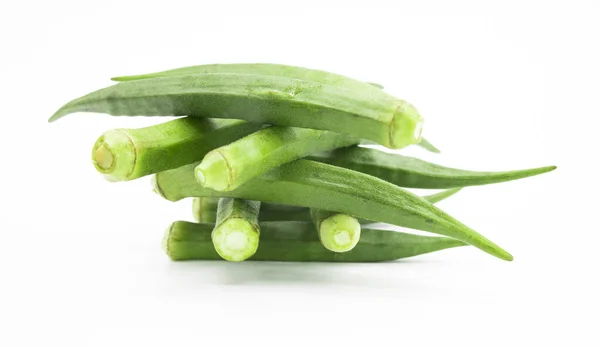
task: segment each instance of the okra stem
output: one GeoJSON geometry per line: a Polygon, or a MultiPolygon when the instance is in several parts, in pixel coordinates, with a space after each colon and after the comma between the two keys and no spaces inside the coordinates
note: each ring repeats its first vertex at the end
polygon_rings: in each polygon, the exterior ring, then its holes
{"type": "Polygon", "coordinates": [[[346,214],[361,218],[435,233],[459,239],[501,259],[512,260],[512,256],[500,247],[480,234],[461,223],[426,200],[395,185],[372,176],[358,172],[304,159],[300,159],[271,170],[265,174],[247,182],[235,190],[222,192],[202,187],[196,183],[194,175],[194,163],[177,169],[156,173],[154,181],[154,190],[168,200],[177,201],[184,198],[209,196],[230,197],[324,209],[346,214]]]}
{"type": "Polygon", "coordinates": [[[346,252],[352,250],[359,241],[361,233],[361,226],[357,219],[346,214],[337,213],[318,209],[309,209],[320,240],[324,247],[333,252],[346,252]]]}
{"type": "Polygon", "coordinates": [[[221,198],[218,205],[217,218],[214,230],[212,232],[212,239],[216,252],[224,259],[230,261],[241,261],[245,260],[254,254],[258,248],[260,230],[258,224],[258,215],[260,207],[260,202],[255,201],[231,198],[221,198]]]}
{"type": "Polygon", "coordinates": [[[208,151],[231,142],[260,129],[263,125],[237,120],[190,118],[184,117],[156,125],[137,129],[115,129],[107,131],[96,141],[92,151],[92,161],[97,170],[101,173],[110,181],[124,181],[136,179],[154,173],[175,168],[201,160],[208,151]]]}
{"type": "MultiPolygon", "coordinates": [[[[310,262],[379,262],[411,257],[455,247],[466,246],[463,242],[451,238],[416,235],[388,230],[363,229],[361,238],[355,248],[350,251],[342,253],[332,252],[323,247],[311,222],[285,221],[287,222],[260,222],[260,246],[254,255],[246,261],[310,262]]],[[[211,241],[211,231],[214,225],[206,223],[199,224],[182,221],[176,221],[168,228],[163,239],[163,248],[168,256],[174,261],[191,260],[222,260],[221,256],[215,251],[211,241]]]]}
{"type": "Polygon", "coordinates": [[[227,145],[215,149],[209,152],[195,170],[197,181],[205,187],[221,191],[233,190],[249,180],[285,163],[319,152],[326,151],[359,143],[360,139],[343,134],[327,131],[289,127],[272,126],[253,133],[227,145]]]}
{"type": "Polygon", "coordinates": [[[427,140],[423,137],[421,137],[421,140],[417,145],[431,152],[436,153],[440,153],[441,151],[427,140]]]}

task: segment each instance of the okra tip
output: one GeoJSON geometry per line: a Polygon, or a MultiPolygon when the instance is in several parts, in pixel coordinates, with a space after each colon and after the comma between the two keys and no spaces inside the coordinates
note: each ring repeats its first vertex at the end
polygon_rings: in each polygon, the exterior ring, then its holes
{"type": "Polygon", "coordinates": [[[115,129],[106,132],[98,138],[92,149],[92,161],[97,171],[101,173],[110,181],[123,181],[128,180],[134,169],[136,161],[136,149],[130,137],[122,129],[115,129]]]}
{"type": "Polygon", "coordinates": [[[417,144],[421,141],[421,137],[424,121],[414,106],[403,100],[398,107],[391,121],[389,131],[389,136],[390,148],[397,149],[403,148],[410,145],[417,144]]]}

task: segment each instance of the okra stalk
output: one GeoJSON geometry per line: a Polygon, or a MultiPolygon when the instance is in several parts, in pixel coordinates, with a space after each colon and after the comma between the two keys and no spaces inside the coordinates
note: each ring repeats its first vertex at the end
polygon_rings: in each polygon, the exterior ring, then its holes
{"type": "Polygon", "coordinates": [[[153,181],[156,192],[172,202],[185,198],[210,196],[230,197],[324,209],[346,214],[361,218],[435,233],[459,239],[503,260],[513,260],[512,256],[500,247],[480,234],[455,219],[426,200],[395,185],[372,176],[331,165],[300,159],[274,169],[261,176],[247,182],[235,190],[223,192],[202,187],[196,183],[194,175],[195,164],[184,166],[177,169],[165,171],[156,174],[153,181]]]}
{"type": "Polygon", "coordinates": [[[309,209],[320,240],[324,247],[333,252],[346,252],[352,250],[359,241],[361,233],[361,226],[357,219],[349,215],[318,209],[309,209]]]}
{"type": "Polygon", "coordinates": [[[319,152],[326,151],[359,143],[360,139],[343,134],[327,131],[289,127],[274,126],[260,130],[229,144],[210,151],[196,168],[195,173],[197,181],[205,187],[221,191],[227,191],[235,189],[249,180],[285,163],[319,152]]]}
{"type": "MultiPolygon", "coordinates": [[[[287,205],[273,203],[261,202],[260,210],[258,220],[262,222],[273,221],[312,221],[311,213],[309,208],[299,206],[287,205]]],[[[215,223],[219,199],[218,197],[199,197],[193,198],[192,209],[192,214],[195,221],[201,223],[215,223]]],[[[461,188],[453,188],[422,197],[432,203],[436,203],[449,197],[461,190],[461,188]]],[[[368,224],[374,222],[358,218],[359,224],[368,224]]]]}
{"type": "Polygon", "coordinates": [[[156,125],[137,129],[115,129],[107,131],[96,141],[92,151],[92,161],[96,169],[111,181],[126,181],[135,179],[158,172],[175,168],[201,160],[208,151],[236,140],[262,128],[259,124],[236,120],[194,118],[184,117],[156,125]]]}
{"type": "Polygon", "coordinates": [[[435,153],[440,153],[441,151],[427,140],[423,137],[421,137],[421,140],[417,145],[427,150],[428,151],[435,153]]]}
{"type": "Polygon", "coordinates": [[[400,148],[420,142],[423,120],[416,109],[409,103],[394,97],[374,87],[351,89],[287,77],[228,73],[207,73],[205,74],[181,75],[136,80],[117,84],[93,92],[69,102],[59,109],[48,121],[54,121],[72,113],[85,112],[103,113],[115,116],[176,116],[187,115],[197,117],[244,119],[256,123],[334,131],[373,141],[390,148],[400,148]]]}
{"type": "MultiPolygon", "coordinates": [[[[310,262],[373,262],[390,261],[403,258],[407,258],[451,248],[465,246],[463,242],[451,238],[416,235],[388,230],[363,229],[361,238],[355,248],[350,251],[342,253],[331,252],[322,246],[311,222],[285,221],[287,222],[260,222],[260,246],[254,255],[246,261],[310,262]]],[[[211,232],[213,224],[203,223],[199,224],[182,221],[176,221],[168,228],[163,239],[163,248],[167,255],[174,261],[192,260],[223,260],[215,250],[211,241],[211,232]]]]}
{"type": "Polygon", "coordinates": [[[212,239],[216,252],[224,259],[230,261],[244,261],[255,253],[258,247],[260,231],[258,224],[258,215],[260,207],[260,202],[248,200],[232,198],[221,198],[218,203],[217,218],[215,226],[212,232],[212,239]]]}
{"type": "Polygon", "coordinates": [[[557,166],[550,166],[521,170],[497,172],[473,171],[451,168],[427,162],[413,157],[403,156],[398,154],[385,152],[375,149],[356,146],[341,148],[328,152],[318,153],[305,157],[308,159],[341,167],[369,174],[399,186],[409,188],[439,189],[483,185],[511,181],[546,173],[554,170],[557,166]]]}

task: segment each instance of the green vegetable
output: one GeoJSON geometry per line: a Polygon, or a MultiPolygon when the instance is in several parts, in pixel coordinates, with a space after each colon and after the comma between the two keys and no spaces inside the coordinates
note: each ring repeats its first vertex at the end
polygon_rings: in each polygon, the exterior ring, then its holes
{"type": "MultiPolygon", "coordinates": [[[[256,63],[248,64],[211,64],[191,66],[152,73],[137,75],[113,77],[111,80],[116,81],[129,81],[152,78],[170,76],[176,76],[211,73],[230,73],[245,74],[266,75],[286,77],[347,88],[356,89],[366,88],[370,89],[374,87],[378,89],[384,89],[384,87],[380,84],[353,79],[345,76],[324,71],[280,64],[256,63]]],[[[440,152],[437,148],[424,139],[416,144],[429,151],[436,153],[440,152]]]]}
{"type": "MultiPolygon", "coordinates": [[[[355,248],[348,252],[340,253],[331,252],[322,246],[311,222],[261,222],[260,248],[247,261],[313,262],[373,262],[388,261],[415,256],[455,247],[466,246],[463,242],[451,238],[424,236],[387,230],[363,229],[361,238],[355,248]]],[[[213,228],[213,224],[199,224],[182,221],[176,221],[168,228],[163,239],[163,248],[168,256],[173,260],[222,260],[212,245],[210,233],[213,228]]]]}
{"type": "Polygon", "coordinates": [[[221,191],[233,190],[249,180],[285,163],[304,157],[311,154],[351,145],[358,143],[359,139],[343,134],[327,131],[289,127],[281,127],[275,126],[260,130],[225,146],[217,148],[209,152],[195,170],[196,180],[205,187],[221,191]]]}
{"type": "Polygon", "coordinates": [[[216,251],[223,259],[231,261],[241,261],[245,260],[254,254],[258,248],[260,231],[258,224],[258,215],[260,207],[260,202],[240,199],[228,198],[221,198],[218,203],[218,207],[216,224],[212,233],[212,240],[216,251]]]}
{"type": "MultiPolygon", "coordinates": [[[[310,209],[305,207],[272,203],[262,202],[261,205],[258,219],[262,222],[271,221],[312,221],[310,209]]],[[[217,197],[193,197],[192,212],[194,220],[201,223],[215,223],[219,198],[217,197]]],[[[455,188],[428,195],[422,197],[432,203],[436,203],[457,193],[462,188],[455,188]]],[[[361,219],[357,219],[362,224],[368,224],[374,222],[361,219]]]]}
{"type": "Polygon", "coordinates": [[[470,171],[450,168],[434,164],[415,158],[381,151],[376,149],[353,146],[324,153],[318,153],[305,157],[308,159],[366,173],[402,187],[413,188],[438,189],[481,185],[504,182],[542,174],[554,170],[557,166],[549,166],[524,170],[497,172],[484,172],[470,171]]]}
{"type": "Polygon", "coordinates": [[[376,88],[349,89],[285,77],[244,74],[218,74],[210,73],[145,79],[116,84],[71,101],[59,109],[48,121],[54,121],[68,114],[76,112],[94,112],[114,115],[177,116],[186,115],[199,117],[244,119],[252,122],[339,132],[370,140],[390,148],[400,148],[420,142],[422,120],[415,108],[405,101],[395,98],[376,88]]]}
{"type": "Polygon", "coordinates": [[[346,214],[337,213],[313,208],[310,212],[320,240],[324,247],[333,252],[346,252],[351,250],[356,246],[359,241],[361,233],[361,225],[357,219],[346,214]]]}
{"type": "Polygon", "coordinates": [[[107,131],[96,141],[92,151],[92,161],[97,170],[105,176],[109,181],[125,181],[134,179],[158,172],[175,168],[201,160],[208,151],[231,142],[262,128],[262,125],[238,120],[208,119],[184,117],[160,124],[138,129],[115,129],[107,131]]]}
{"type": "MultiPolygon", "coordinates": [[[[261,202],[261,205],[258,220],[262,222],[271,221],[310,221],[311,219],[309,209],[305,207],[286,205],[261,202]]],[[[217,197],[198,197],[193,198],[192,211],[194,220],[200,223],[215,223],[219,198],[217,197]]]]}
{"type": "Polygon", "coordinates": [[[243,63],[241,64],[210,64],[185,67],[147,74],[115,77],[110,79],[114,81],[129,81],[159,77],[174,76],[181,76],[212,73],[225,73],[244,74],[274,76],[284,77],[308,81],[351,89],[356,88],[371,88],[383,89],[381,85],[361,81],[337,74],[325,71],[306,68],[302,67],[278,64],[258,63],[243,63]]]}
{"type": "Polygon", "coordinates": [[[486,238],[461,223],[427,201],[395,185],[372,176],[350,170],[308,160],[300,159],[274,169],[246,183],[233,191],[221,192],[201,187],[196,182],[194,176],[194,164],[175,169],[157,173],[154,178],[155,191],[170,201],[177,201],[184,198],[209,196],[230,197],[324,209],[346,214],[361,218],[440,234],[458,239],[504,260],[512,260],[513,256],[486,238]]]}

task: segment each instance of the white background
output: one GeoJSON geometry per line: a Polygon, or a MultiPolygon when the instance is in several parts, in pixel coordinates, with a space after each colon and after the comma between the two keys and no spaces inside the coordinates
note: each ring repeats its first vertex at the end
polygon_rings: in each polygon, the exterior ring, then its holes
{"type": "Polygon", "coordinates": [[[547,345],[598,346],[598,231],[598,126],[600,13],[597,1],[453,2],[384,3],[379,1],[330,3],[324,1],[274,2],[160,1],[6,1],[0,5],[1,167],[0,272],[0,346],[185,346],[206,344],[317,345],[354,342],[364,345],[441,346],[547,345]],[[444,151],[439,156],[414,147],[402,152],[441,164],[473,170],[505,170],[557,164],[559,169],[546,175],[503,184],[468,188],[439,206],[510,251],[516,260],[505,263],[473,248],[458,248],[391,264],[171,263],[159,247],[163,231],[173,220],[191,220],[190,202],[169,203],[151,192],[149,178],[115,185],[104,181],[90,163],[91,146],[101,133],[113,127],[138,127],[164,120],[78,113],[50,125],[45,120],[65,102],[111,83],[110,76],[150,72],[190,65],[227,62],[272,62],[322,69],[383,84],[389,92],[414,104],[426,119],[424,135],[444,151]]]}

